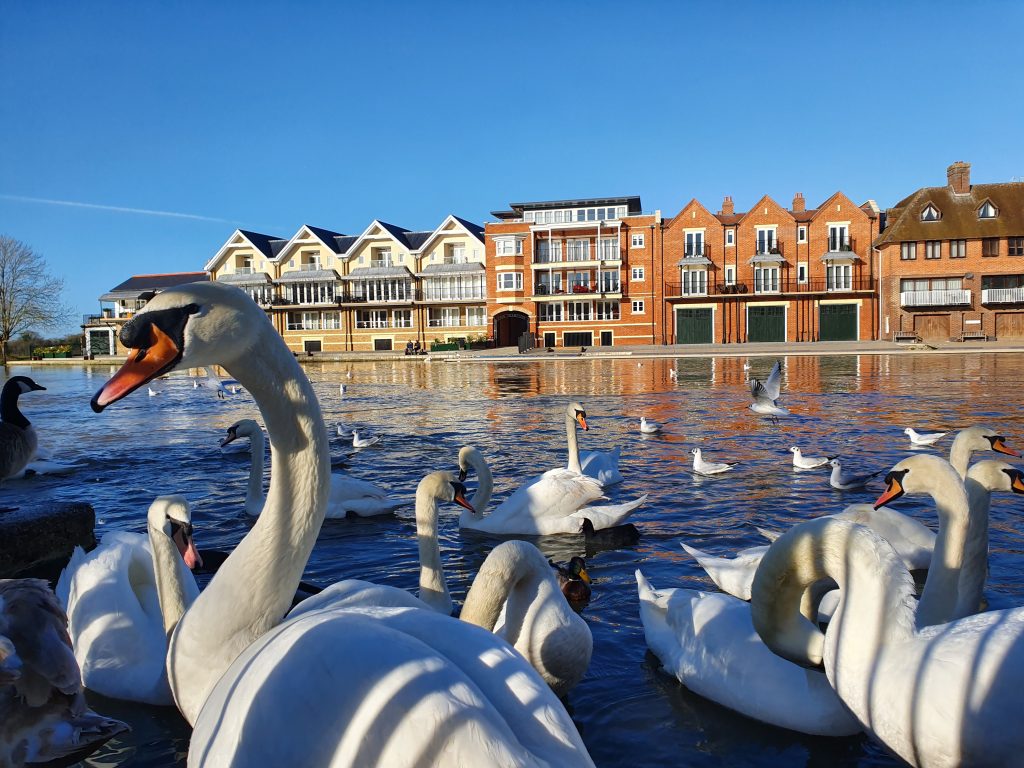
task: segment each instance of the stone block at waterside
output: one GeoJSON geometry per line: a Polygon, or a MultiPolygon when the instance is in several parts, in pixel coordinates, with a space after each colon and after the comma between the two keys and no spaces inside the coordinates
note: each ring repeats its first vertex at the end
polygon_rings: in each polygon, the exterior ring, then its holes
{"type": "Polygon", "coordinates": [[[44,504],[23,504],[15,508],[0,512],[0,578],[16,577],[45,564],[67,560],[76,544],[88,549],[95,545],[94,529],[95,523],[95,514],[92,506],[86,503],[48,503],[44,504]]]}

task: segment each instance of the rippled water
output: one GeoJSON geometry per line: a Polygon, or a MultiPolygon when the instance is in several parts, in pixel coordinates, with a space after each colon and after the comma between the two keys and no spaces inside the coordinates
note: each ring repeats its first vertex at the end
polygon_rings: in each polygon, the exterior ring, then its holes
{"type": "MultiPolygon", "coordinates": [[[[618,547],[612,542],[589,544],[576,536],[535,539],[546,554],[560,561],[584,553],[594,582],[594,598],[583,613],[594,634],[594,656],[587,676],[568,698],[568,706],[598,766],[713,766],[897,765],[864,737],[838,740],[806,737],[753,722],[696,696],[659,670],[643,639],[633,572],[639,566],[656,587],[710,587],[710,582],[679,546],[680,539],[722,554],[759,542],[753,525],[776,526],[840,509],[847,503],[873,500],[874,494],[833,492],[823,471],[797,473],[791,469],[789,447],[797,444],[808,454],[839,452],[850,470],[887,468],[909,453],[904,426],[933,431],[986,423],[1006,434],[1011,446],[1024,447],[1019,388],[1024,378],[1024,357],[981,354],[785,357],[784,403],[797,414],[776,427],[749,414],[743,359],[567,360],[524,363],[432,363],[393,361],[307,366],[332,433],[332,449],[341,454],[347,441],[333,435],[336,422],[382,434],[383,442],[352,457],[349,471],[410,498],[410,506],[393,517],[325,522],[305,578],[322,584],[353,576],[415,590],[418,567],[411,502],[416,484],[427,471],[454,468],[459,446],[476,444],[492,463],[498,502],[528,476],[565,462],[564,407],[571,398],[584,402],[591,431],[580,436],[583,450],[621,446],[624,483],[609,489],[612,500],[651,494],[632,519],[641,531],[640,543],[618,547]],[[742,468],[716,479],[689,474],[690,448],[700,445],[709,460],[742,461],[742,468]],[[664,425],[663,435],[642,437],[637,430],[641,414],[664,425]]],[[[249,454],[222,454],[216,443],[227,424],[259,413],[245,392],[220,402],[181,375],[168,380],[157,398],[140,391],[96,416],[87,401],[114,369],[14,367],[12,373],[27,373],[49,389],[23,397],[22,406],[56,459],[87,461],[87,467],[66,478],[33,478],[0,488],[0,504],[47,499],[90,501],[96,509],[99,534],[111,529],[145,530],[145,511],[155,494],[178,492],[192,500],[199,547],[231,548],[250,527],[242,509],[249,454]]],[[[95,766],[183,766],[189,730],[174,710],[91,698],[98,711],[129,721],[135,730],[86,762],[95,766]]],[[[993,498],[989,601],[999,607],[1024,603],[1024,540],[1018,520],[1021,501],[998,495],[993,498]]],[[[458,507],[442,509],[441,546],[454,598],[458,601],[495,539],[458,533],[458,507]]],[[[933,520],[928,503],[916,497],[899,501],[899,509],[933,520]]],[[[774,360],[755,357],[750,372],[764,377],[774,360]]]]}

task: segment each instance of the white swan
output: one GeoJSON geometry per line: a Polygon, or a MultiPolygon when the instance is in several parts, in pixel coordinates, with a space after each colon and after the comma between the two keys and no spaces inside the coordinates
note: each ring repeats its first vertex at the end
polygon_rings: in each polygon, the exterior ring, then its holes
{"type": "Polygon", "coordinates": [[[813,735],[845,736],[861,732],[860,724],[847,711],[822,672],[805,669],[775,655],[758,637],[752,625],[750,604],[730,595],[685,589],[655,590],[637,569],[640,615],[647,644],[666,670],[691,690],[721,705],[759,721],[813,735]]]}
{"type": "Polygon", "coordinates": [[[147,516],[147,536],[123,532],[107,532],[98,548],[87,554],[78,546],[60,577],[56,592],[67,613],[69,631],[85,687],[109,697],[160,705],[174,705],[166,674],[167,637],[189,605],[197,598],[199,590],[189,569],[202,564],[192,539],[191,515],[188,503],[182,496],[164,496],[154,499],[147,516]]]}
{"type": "MultiPolygon", "coordinates": [[[[935,532],[916,519],[888,507],[875,508],[869,504],[855,504],[847,507],[842,512],[829,516],[869,526],[890,543],[909,570],[921,570],[929,567],[935,542],[935,532]]],[[[745,600],[750,600],[750,589],[756,569],[765,550],[762,545],[741,550],[734,558],[718,557],[684,544],[684,548],[693,555],[719,588],[728,593],[745,600]]],[[[950,463],[962,477],[966,476],[969,462],[975,452],[989,450],[1016,457],[1019,452],[1006,446],[1004,438],[989,427],[978,425],[961,430],[953,442],[950,452],[950,463]]],[[[987,541],[988,511],[989,500],[978,497],[985,505],[983,514],[971,496],[971,520],[968,533],[968,541],[987,541]]],[[[978,480],[990,491],[1008,490],[978,476],[978,480]]],[[[977,586],[965,586],[969,595],[976,591],[977,586]]],[[[975,585],[976,574],[967,578],[975,585]]],[[[965,558],[969,559],[975,555],[966,553],[965,558]]]]}
{"type": "Polygon", "coordinates": [[[610,451],[585,451],[580,453],[580,466],[582,474],[597,479],[604,486],[614,485],[623,481],[619,466],[621,448],[617,446],[610,451]]]}
{"type": "Polygon", "coordinates": [[[460,479],[464,479],[471,467],[480,477],[479,488],[471,503],[475,511],[461,513],[459,527],[497,534],[544,534],[573,533],[610,528],[624,523],[634,509],[645,501],[647,496],[619,505],[587,506],[593,501],[604,498],[600,483],[579,473],[578,452],[575,430],[576,422],[586,428],[586,415],[579,403],[571,403],[566,412],[566,428],[569,447],[569,469],[556,468],[526,482],[492,512],[486,515],[482,512],[490,498],[492,487],[492,476],[479,450],[465,448],[459,453],[460,479]]]}
{"type": "Polygon", "coordinates": [[[554,571],[537,547],[525,541],[506,541],[494,548],[484,561],[468,593],[460,615],[461,620],[494,632],[512,645],[524,656],[558,696],[565,696],[584,676],[591,658],[593,642],[589,626],[569,605],[562,592],[554,571]],[[504,620],[499,626],[500,615],[504,620]]]}
{"type": "Polygon", "coordinates": [[[273,470],[266,506],[255,524],[181,620],[172,635],[168,657],[169,679],[179,708],[194,727],[190,745],[190,766],[214,765],[423,766],[443,762],[470,765],[593,765],[570,718],[543,681],[515,651],[490,633],[434,612],[411,608],[313,611],[282,624],[323,520],[329,491],[329,447],[320,409],[308,380],[262,310],[237,288],[210,282],[173,288],[159,294],[122,329],[122,340],[130,350],[125,366],[92,398],[97,411],[175,366],[223,364],[258,402],[271,440],[273,470]]]}
{"type": "Polygon", "coordinates": [[[83,693],[80,672],[71,647],[65,614],[46,582],[38,579],[0,579],[0,733],[0,765],[10,768],[59,760],[66,764],[83,758],[113,737],[130,729],[122,722],[101,716],[89,709],[83,693]]]}
{"type": "Polygon", "coordinates": [[[767,645],[783,657],[804,665],[821,665],[841,700],[874,739],[912,765],[922,768],[1018,765],[1024,750],[1024,730],[1018,727],[1018,716],[1024,703],[1024,608],[990,612],[921,630],[914,629],[914,583],[888,543],[866,527],[823,517],[797,526],[778,539],[764,559],[753,584],[753,624],[767,645]],[[833,578],[840,586],[840,603],[825,633],[801,616],[798,606],[806,586],[823,578],[833,578]]]}
{"type": "Polygon", "coordinates": [[[0,481],[16,476],[23,471],[36,454],[38,439],[35,429],[18,407],[18,397],[26,392],[45,390],[45,388],[26,376],[13,376],[6,381],[0,394],[0,481]]]}
{"type": "MultiPolygon", "coordinates": [[[[330,519],[343,519],[351,513],[361,517],[366,517],[389,514],[407,504],[405,500],[387,496],[387,492],[372,483],[332,472],[330,479],[331,486],[326,517],[330,519]]],[[[243,419],[228,427],[226,437],[220,440],[221,448],[242,437],[250,438],[251,464],[245,500],[245,511],[250,516],[258,516],[266,501],[263,491],[263,481],[265,446],[265,437],[258,423],[251,419],[243,419]]]]}

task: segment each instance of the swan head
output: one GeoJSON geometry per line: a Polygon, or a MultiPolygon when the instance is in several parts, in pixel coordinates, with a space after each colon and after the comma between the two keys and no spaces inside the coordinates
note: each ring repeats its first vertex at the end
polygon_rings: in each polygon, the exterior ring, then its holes
{"type": "Polygon", "coordinates": [[[915,455],[902,460],[893,467],[885,477],[886,488],[873,505],[876,509],[906,494],[931,494],[939,482],[947,482],[963,490],[963,485],[959,475],[949,462],[937,456],[929,455],[915,455]]]}
{"type": "Polygon", "coordinates": [[[261,431],[259,424],[251,419],[243,419],[228,427],[226,431],[226,436],[219,441],[219,445],[223,447],[241,437],[246,437],[251,438],[261,431]]]}
{"type": "Polygon", "coordinates": [[[1003,436],[987,426],[976,425],[959,431],[950,452],[959,447],[968,449],[970,451],[978,451],[989,450],[1006,455],[1017,457],[1021,455],[1018,451],[1008,447],[1003,436]]]}
{"type": "Polygon", "coordinates": [[[1005,462],[996,460],[986,460],[977,462],[969,468],[967,478],[979,483],[990,491],[1000,491],[1024,494],[1024,472],[1017,468],[1005,462]]]}
{"type": "Polygon", "coordinates": [[[161,531],[174,542],[186,565],[191,569],[202,566],[203,562],[194,543],[190,507],[188,501],[181,495],[158,496],[151,504],[148,514],[149,525],[161,531]]]}
{"type": "Polygon", "coordinates": [[[464,446],[459,450],[458,463],[459,469],[458,480],[461,482],[467,478],[470,469],[479,466],[483,459],[478,449],[472,446],[464,446]]]}
{"type": "Polygon", "coordinates": [[[586,412],[582,404],[573,401],[567,408],[567,415],[573,420],[585,431],[589,430],[586,419],[586,412]]]}
{"type": "Polygon", "coordinates": [[[417,488],[417,495],[425,494],[442,501],[454,502],[472,512],[477,512],[474,508],[466,499],[467,490],[463,483],[455,480],[451,473],[444,471],[439,471],[427,475],[420,482],[417,488]]]}
{"type": "Polygon", "coordinates": [[[128,360],[92,398],[91,407],[98,412],[159,376],[181,367],[228,366],[247,355],[260,334],[253,334],[254,328],[274,332],[266,315],[247,294],[235,287],[214,281],[190,284],[161,292],[125,324],[120,333],[121,344],[128,349],[128,360]]]}

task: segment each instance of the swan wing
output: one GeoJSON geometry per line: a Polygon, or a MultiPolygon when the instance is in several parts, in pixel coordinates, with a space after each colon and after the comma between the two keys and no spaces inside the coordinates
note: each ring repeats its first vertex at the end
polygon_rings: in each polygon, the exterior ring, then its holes
{"type": "Polygon", "coordinates": [[[493,511],[471,527],[493,533],[545,534],[550,533],[575,533],[582,530],[583,519],[570,516],[590,502],[604,497],[602,487],[598,480],[563,468],[556,468],[526,482],[493,511]]]}
{"type": "Polygon", "coordinates": [[[192,734],[189,762],[195,765],[299,764],[325,766],[385,765],[395,768],[441,764],[503,766],[593,766],[578,732],[559,701],[519,653],[487,631],[430,611],[408,609],[338,609],[307,613],[277,626],[248,647],[221,678],[200,714],[192,734]],[[290,712],[289,728],[280,728],[280,711],[290,712]]]}
{"type": "Polygon", "coordinates": [[[635,509],[644,503],[649,496],[645,494],[635,500],[621,504],[593,506],[588,506],[574,512],[571,516],[572,518],[589,520],[595,530],[602,530],[623,524],[635,509]]]}
{"type": "Polygon", "coordinates": [[[841,512],[830,517],[846,520],[868,526],[889,542],[909,570],[925,569],[929,568],[936,539],[936,533],[916,519],[885,506],[875,509],[869,504],[854,504],[848,506],[841,512]]]}
{"type": "Polygon", "coordinates": [[[861,731],[859,723],[848,713],[823,673],[804,669],[775,655],[760,641],[751,621],[749,604],[729,595],[682,589],[654,590],[641,572],[636,571],[641,620],[648,645],[668,672],[693,691],[732,710],[761,721],[805,733],[834,736],[855,734],[861,731]]]}
{"type": "Polygon", "coordinates": [[[757,568],[769,546],[758,546],[742,550],[733,558],[718,557],[690,546],[685,543],[681,543],[682,548],[695,558],[711,579],[721,590],[744,601],[750,601],[751,585],[757,568]]]}
{"type": "Polygon", "coordinates": [[[425,604],[407,591],[398,588],[355,579],[347,579],[333,584],[319,593],[304,600],[289,612],[288,619],[321,610],[339,608],[384,607],[395,607],[428,608],[425,604]]]}
{"type": "Polygon", "coordinates": [[[621,453],[621,448],[617,446],[611,451],[604,452],[598,451],[580,452],[580,463],[583,474],[597,479],[604,486],[611,485],[622,482],[623,478],[619,469],[619,461],[621,453]]]}

